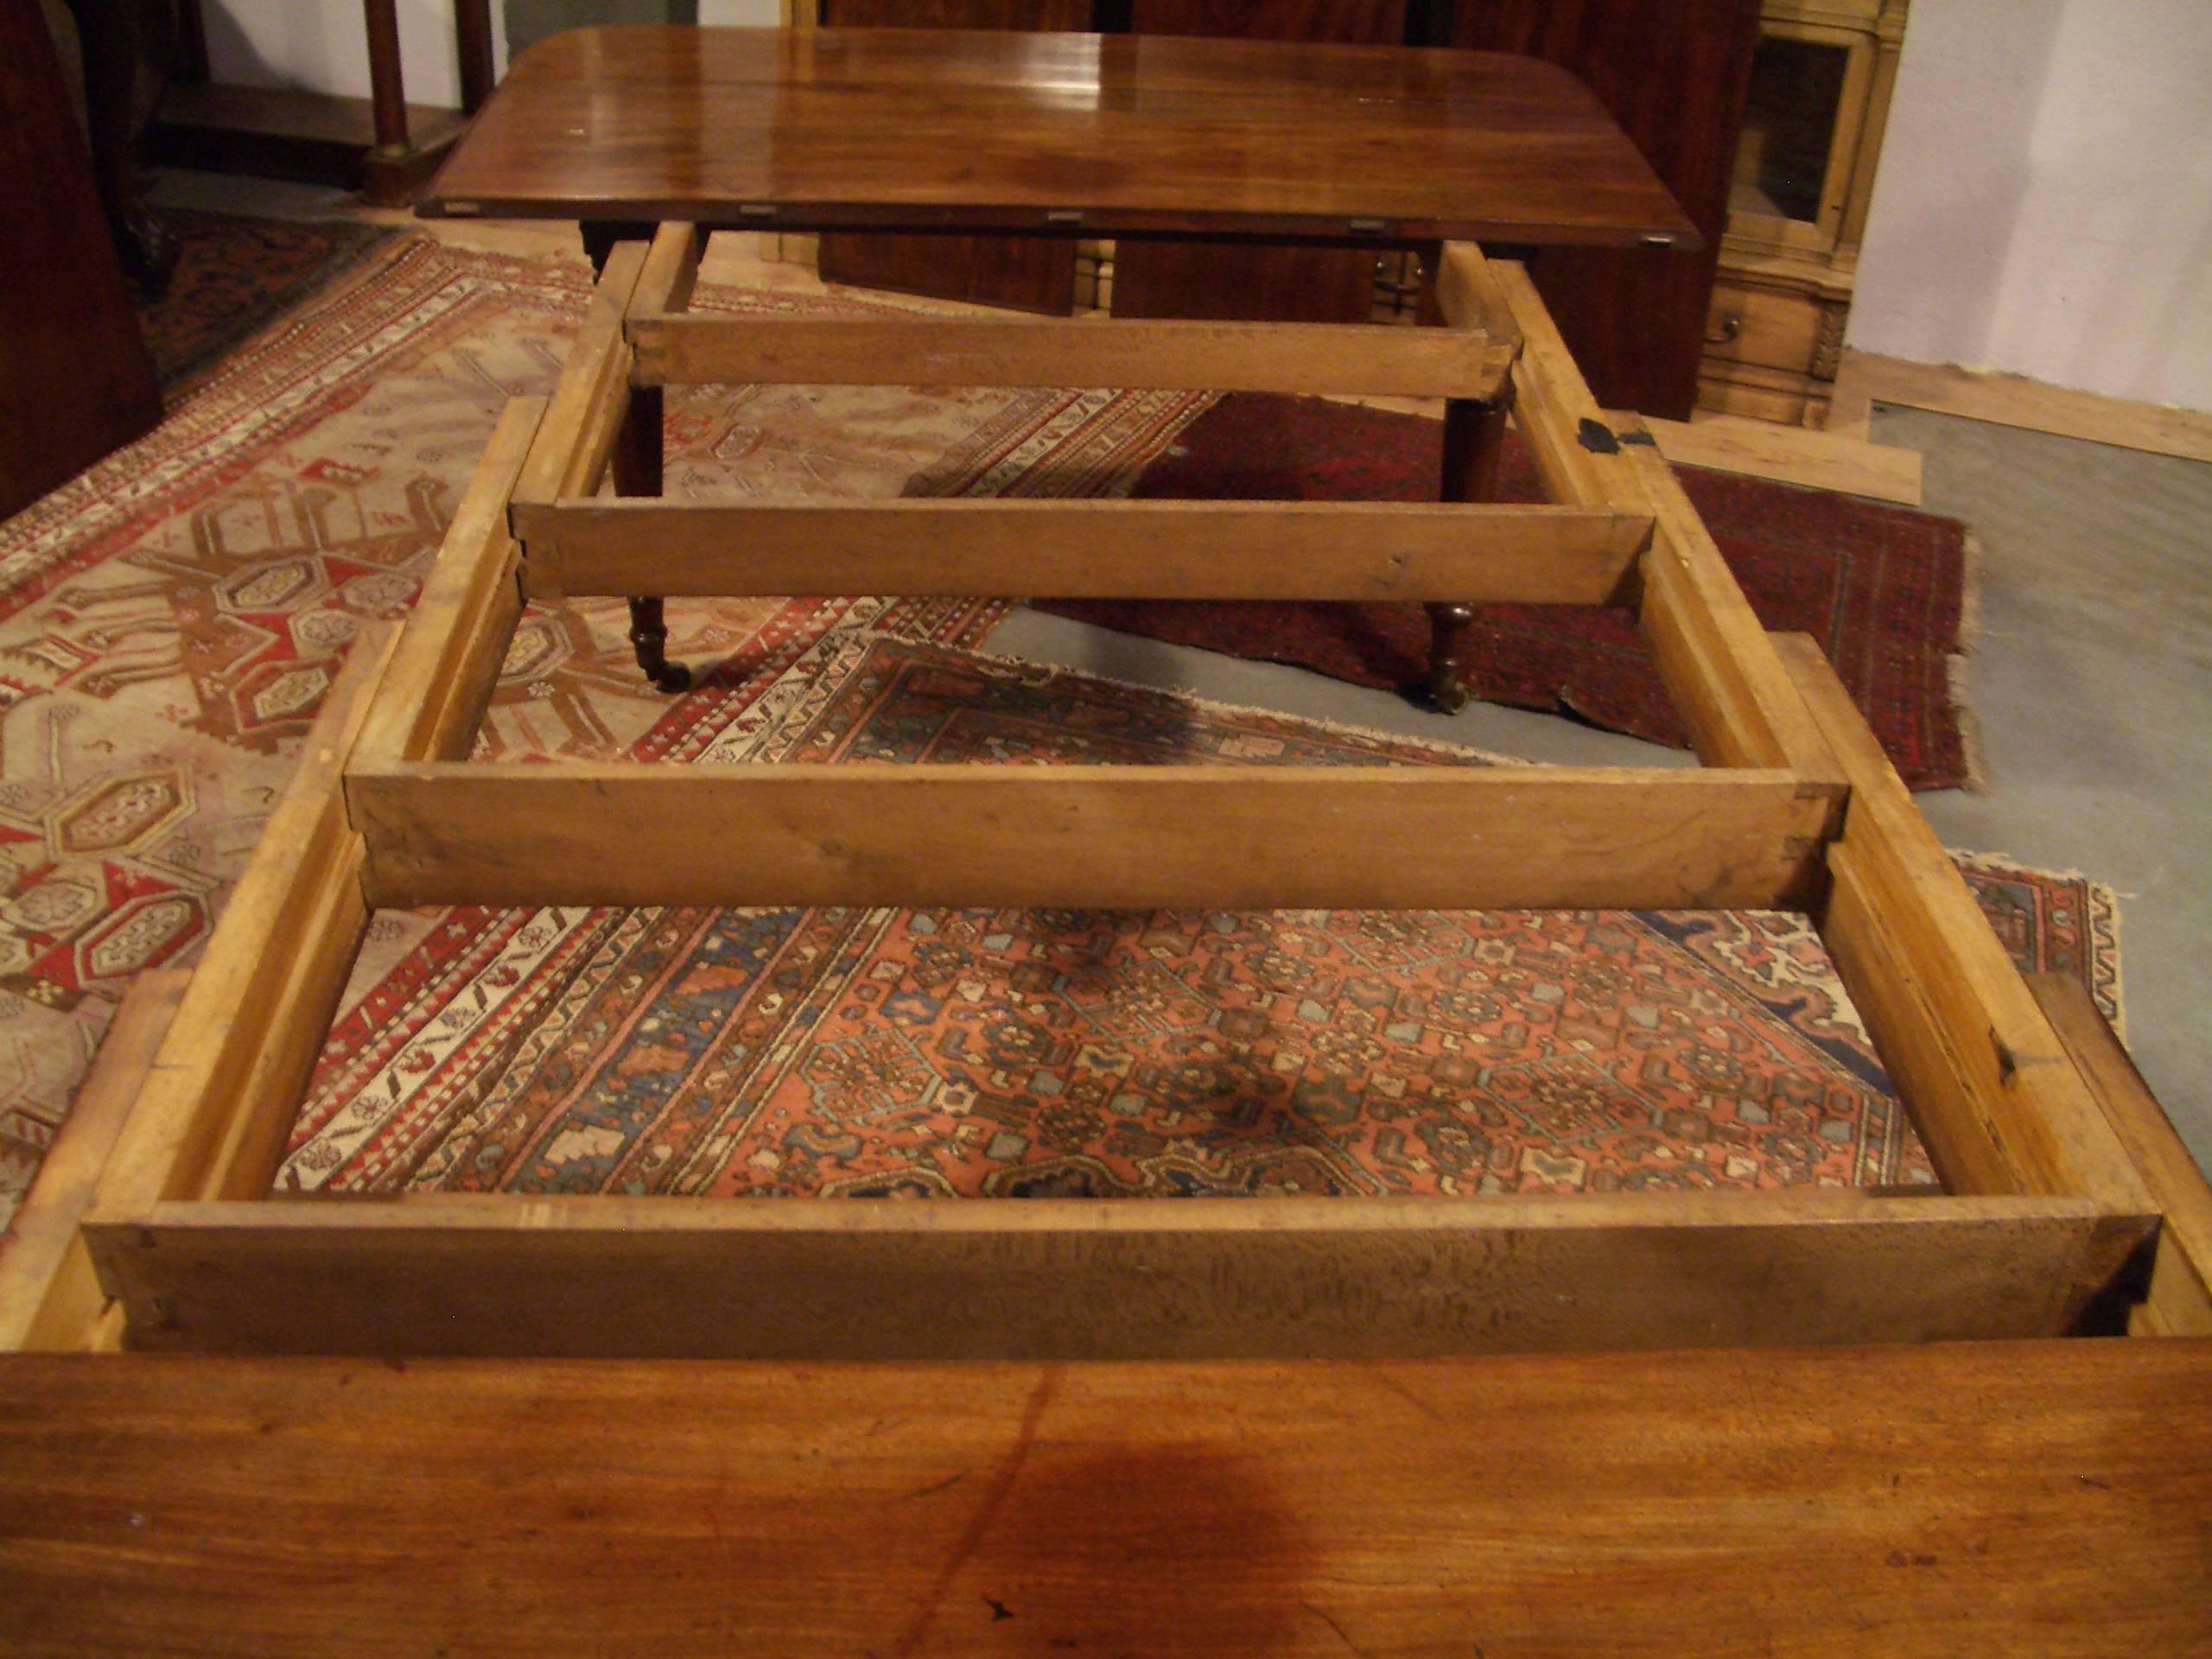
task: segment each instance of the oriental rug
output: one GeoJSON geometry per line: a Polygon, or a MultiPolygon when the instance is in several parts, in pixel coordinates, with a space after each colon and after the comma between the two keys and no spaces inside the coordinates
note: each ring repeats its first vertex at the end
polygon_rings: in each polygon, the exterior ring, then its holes
{"type": "MultiPolygon", "coordinates": [[[[1967,783],[1974,769],[1955,683],[1967,642],[1968,536],[1959,521],[1851,497],[1694,468],[1678,473],[1760,618],[1770,630],[1808,632],[1818,639],[1905,780],[1917,790],[1967,783]]],[[[1147,497],[1433,500],[1440,461],[1440,422],[1319,399],[1240,393],[1222,398],[1178,436],[1173,449],[1147,470],[1134,493],[1147,497]]],[[[1656,742],[1687,747],[1687,739],[1629,613],[1593,607],[1483,606],[1469,636],[1467,686],[1478,696],[1516,706],[1560,712],[1656,742]]],[[[1430,632],[1422,610],[1405,604],[1049,601],[1040,607],[1109,627],[1250,658],[1288,663],[1356,683],[1395,689],[1424,682],[1430,632]]],[[[1535,473],[1517,441],[1510,444],[1502,491],[1507,499],[1540,500],[1535,473]]]]}
{"type": "MultiPolygon", "coordinates": [[[[404,615],[504,401],[550,390],[590,285],[582,265],[454,250],[409,237],[183,380],[160,428],[0,525],[0,1212],[3,1222],[32,1179],[125,987],[142,969],[189,962],[244,864],[343,654],[365,623],[404,615]]],[[[847,498],[949,492],[1119,490],[1203,401],[1182,393],[727,387],[670,398],[671,491],[847,498]]],[[[493,753],[626,753],[651,734],[670,708],[634,671],[620,601],[531,613],[516,642],[486,729],[493,753]]],[[[672,605],[675,651],[694,663],[769,671],[824,630],[849,625],[850,601],[739,601],[672,605]]],[[[983,629],[1002,607],[916,600],[869,612],[875,630],[983,629]]],[[[899,302],[813,299],[706,289],[702,302],[742,312],[869,315],[909,311],[899,302]]],[[[188,264],[171,297],[183,316],[200,315],[188,264]]]]}
{"type": "MultiPolygon", "coordinates": [[[[1801,917],[1764,912],[1113,912],[1042,910],[451,910],[410,919],[367,952],[306,1105],[282,1185],[289,1190],[975,1197],[1562,1192],[1927,1181],[1926,1162],[1816,936],[1801,917]]],[[[1492,756],[1179,697],[847,626],[821,635],[784,669],[677,705],[651,751],[696,763],[1488,765],[1492,756]]],[[[2113,912],[2089,886],[1997,867],[1968,876],[2028,961],[2116,974],[2113,912]]]]}
{"type": "MultiPolygon", "coordinates": [[[[403,615],[505,398],[550,390],[589,285],[581,266],[452,250],[407,238],[186,378],[161,428],[0,526],[0,1217],[28,1187],[124,988],[141,969],[191,962],[244,864],[340,660],[365,624],[403,615]]],[[[1205,404],[1173,394],[727,388],[670,399],[671,491],[833,498],[927,493],[1121,493],[1205,404]]],[[[484,754],[702,754],[707,743],[798,743],[861,651],[975,640],[1001,611],[989,601],[701,601],[671,606],[676,652],[713,670],[698,692],[674,705],[644,686],[631,666],[619,601],[530,613],[514,645],[481,737],[484,754]]],[[[379,914],[351,999],[333,1039],[333,1065],[361,1065],[380,1043],[415,1077],[423,1033],[454,1010],[546,984],[529,952],[576,944],[576,926],[665,926],[667,912],[483,920],[462,912],[379,914]]],[[[2058,942],[2112,1000],[2108,906],[2091,886],[2007,876],[2015,943],[2034,957],[2058,942]]],[[[865,315],[907,306],[703,289],[701,303],[741,311],[865,315]]],[[[1022,759],[1063,742],[1041,711],[977,741],[1022,759]]],[[[837,918],[796,921],[777,969],[789,975],[837,918]]],[[[1112,700],[1066,691],[1058,705],[1077,726],[1108,716],[1112,700]]],[[[856,726],[852,741],[902,753],[889,714],[856,726]]],[[[309,1139],[294,1168],[307,1185],[333,1178],[309,1139]]],[[[1819,1162],[1768,1149],[1752,1177],[1819,1162]]],[[[623,962],[626,933],[593,947],[591,961],[623,962]]],[[[1274,745],[1281,734],[1243,728],[1223,743],[1274,745]]],[[[572,1045],[613,1038],[573,1021],[558,1028],[572,1045]]],[[[1820,1156],[1857,1168],[1858,1141],[1820,1156]]],[[[1154,715],[1204,731],[1211,717],[1154,715]]],[[[845,981],[804,980],[819,996],[845,981]]],[[[387,1147],[410,1130],[391,1119],[387,1147]]]]}
{"type": "Polygon", "coordinates": [[[305,303],[323,288],[344,279],[403,233],[378,226],[340,220],[300,221],[166,209],[161,221],[176,241],[180,256],[170,282],[160,297],[138,302],[138,318],[166,391],[173,400],[181,386],[280,315],[305,303]]]}

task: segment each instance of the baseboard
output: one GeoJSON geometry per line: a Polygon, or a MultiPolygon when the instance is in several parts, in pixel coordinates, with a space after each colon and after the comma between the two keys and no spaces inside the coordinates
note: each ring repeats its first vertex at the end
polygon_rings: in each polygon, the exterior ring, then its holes
{"type": "Polygon", "coordinates": [[[1872,402],[1892,404],[2145,452],[2212,461],[2212,414],[2149,404],[2056,387],[2015,375],[1983,372],[1847,350],[1844,353],[1831,419],[1831,429],[1852,429],[1872,402]]]}

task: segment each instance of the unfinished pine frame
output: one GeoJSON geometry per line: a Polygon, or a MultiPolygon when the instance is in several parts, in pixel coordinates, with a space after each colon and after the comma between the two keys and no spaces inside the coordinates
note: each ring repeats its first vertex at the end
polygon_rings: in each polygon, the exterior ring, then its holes
{"type": "MultiPolygon", "coordinates": [[[[2157,1267],[2157,1331],[2212,1331],[2201,1256],[2184,1250],[2107,1114],[2110,1090],[2072,1057],[1815,647],[1764,632],[1672,474],[1634,423],[1597,408],[1523,271],[1452,244],[1436,268],[1441,329],[1073,322],[766,323],[685,315],[701,238],[676,225],[614,251],[554,397],[508,406],[397,644],[358,649],[100,1176],[81,1237],[130,1347],[270,1352],[886,1358],[1335,1357],[2055,1336],[2116,1328],[2157,1267]],[[372,908],[452,901],[598,904],[1791,907],[1814,917],[1939,1170],[1940,1192],[1806,1190],[1452,1200],[988,1200],[872,1205],[841,1200],[424,1195],[290,1202],[266,1195],[372,908]],[[1510,599],[1631,606],[1705,763],[1700,770],[836,767],[471,762],[465,757],[526,598],[807,591],[822,590],[1510,599]],[[1553,506],[977,502],[709,507],[595,498],[607,472],[658,481],[658,385],[706,377],[887,378],[1429,391],[1516,414],[1553,506]]],[[[1452,443],[1480,466],[1480,437],[1464,419],[1452,443]]]]}

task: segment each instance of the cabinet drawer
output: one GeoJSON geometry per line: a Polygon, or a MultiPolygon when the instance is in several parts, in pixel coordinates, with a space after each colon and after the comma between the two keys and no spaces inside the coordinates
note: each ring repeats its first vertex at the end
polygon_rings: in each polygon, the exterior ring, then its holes
{"type": "Polygon", "coordinates": [[[1829,308],[1810,296],[1732,283],[1724,279],[1715,284],[1707,322],[1706,356],[1710,359],[1819,375],[1825,314],[1829,308]]]}

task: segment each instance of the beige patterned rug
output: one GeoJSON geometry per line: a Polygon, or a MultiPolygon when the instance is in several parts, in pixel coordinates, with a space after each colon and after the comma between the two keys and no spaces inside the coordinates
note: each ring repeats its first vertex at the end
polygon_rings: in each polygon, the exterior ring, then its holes
{"type": "MultiPolygon", "coordinates": [[[[454,250],[411,238],[197,378],[160,428],[0,526],[0,849],[9,898],[0,908],[0,1218],[26,1190],[131,975],[193,957],[251,847],[337,664],[364,621],[404,615],[499,410],[510,396],[550,391],[588,287],[582,267],[454,250]]],[[[671,399],[670,491],[827,497],[1116,488],[1204,404],[1188,394],[779,387],[716,389],[671,399]]],[[[632,668],[621,605],[612,601],[532,613],[513,649],[486,733],[493,753],[617,753],[639,744],[669,710],[632,668]]],[[[793,651],[846,617],[849,601],[728,601],[671,606],[676,654],[708,665],[746,649],[793,651]]],[[[887,629],[980,631],[997,607],[912,601],[874,620],[887,629]]],[[[700,302],[738,311],[891,312],[903,306],[705,289],[700,302]]],[[[385,945],[416,924],[379,925],[385,945]]]]}

